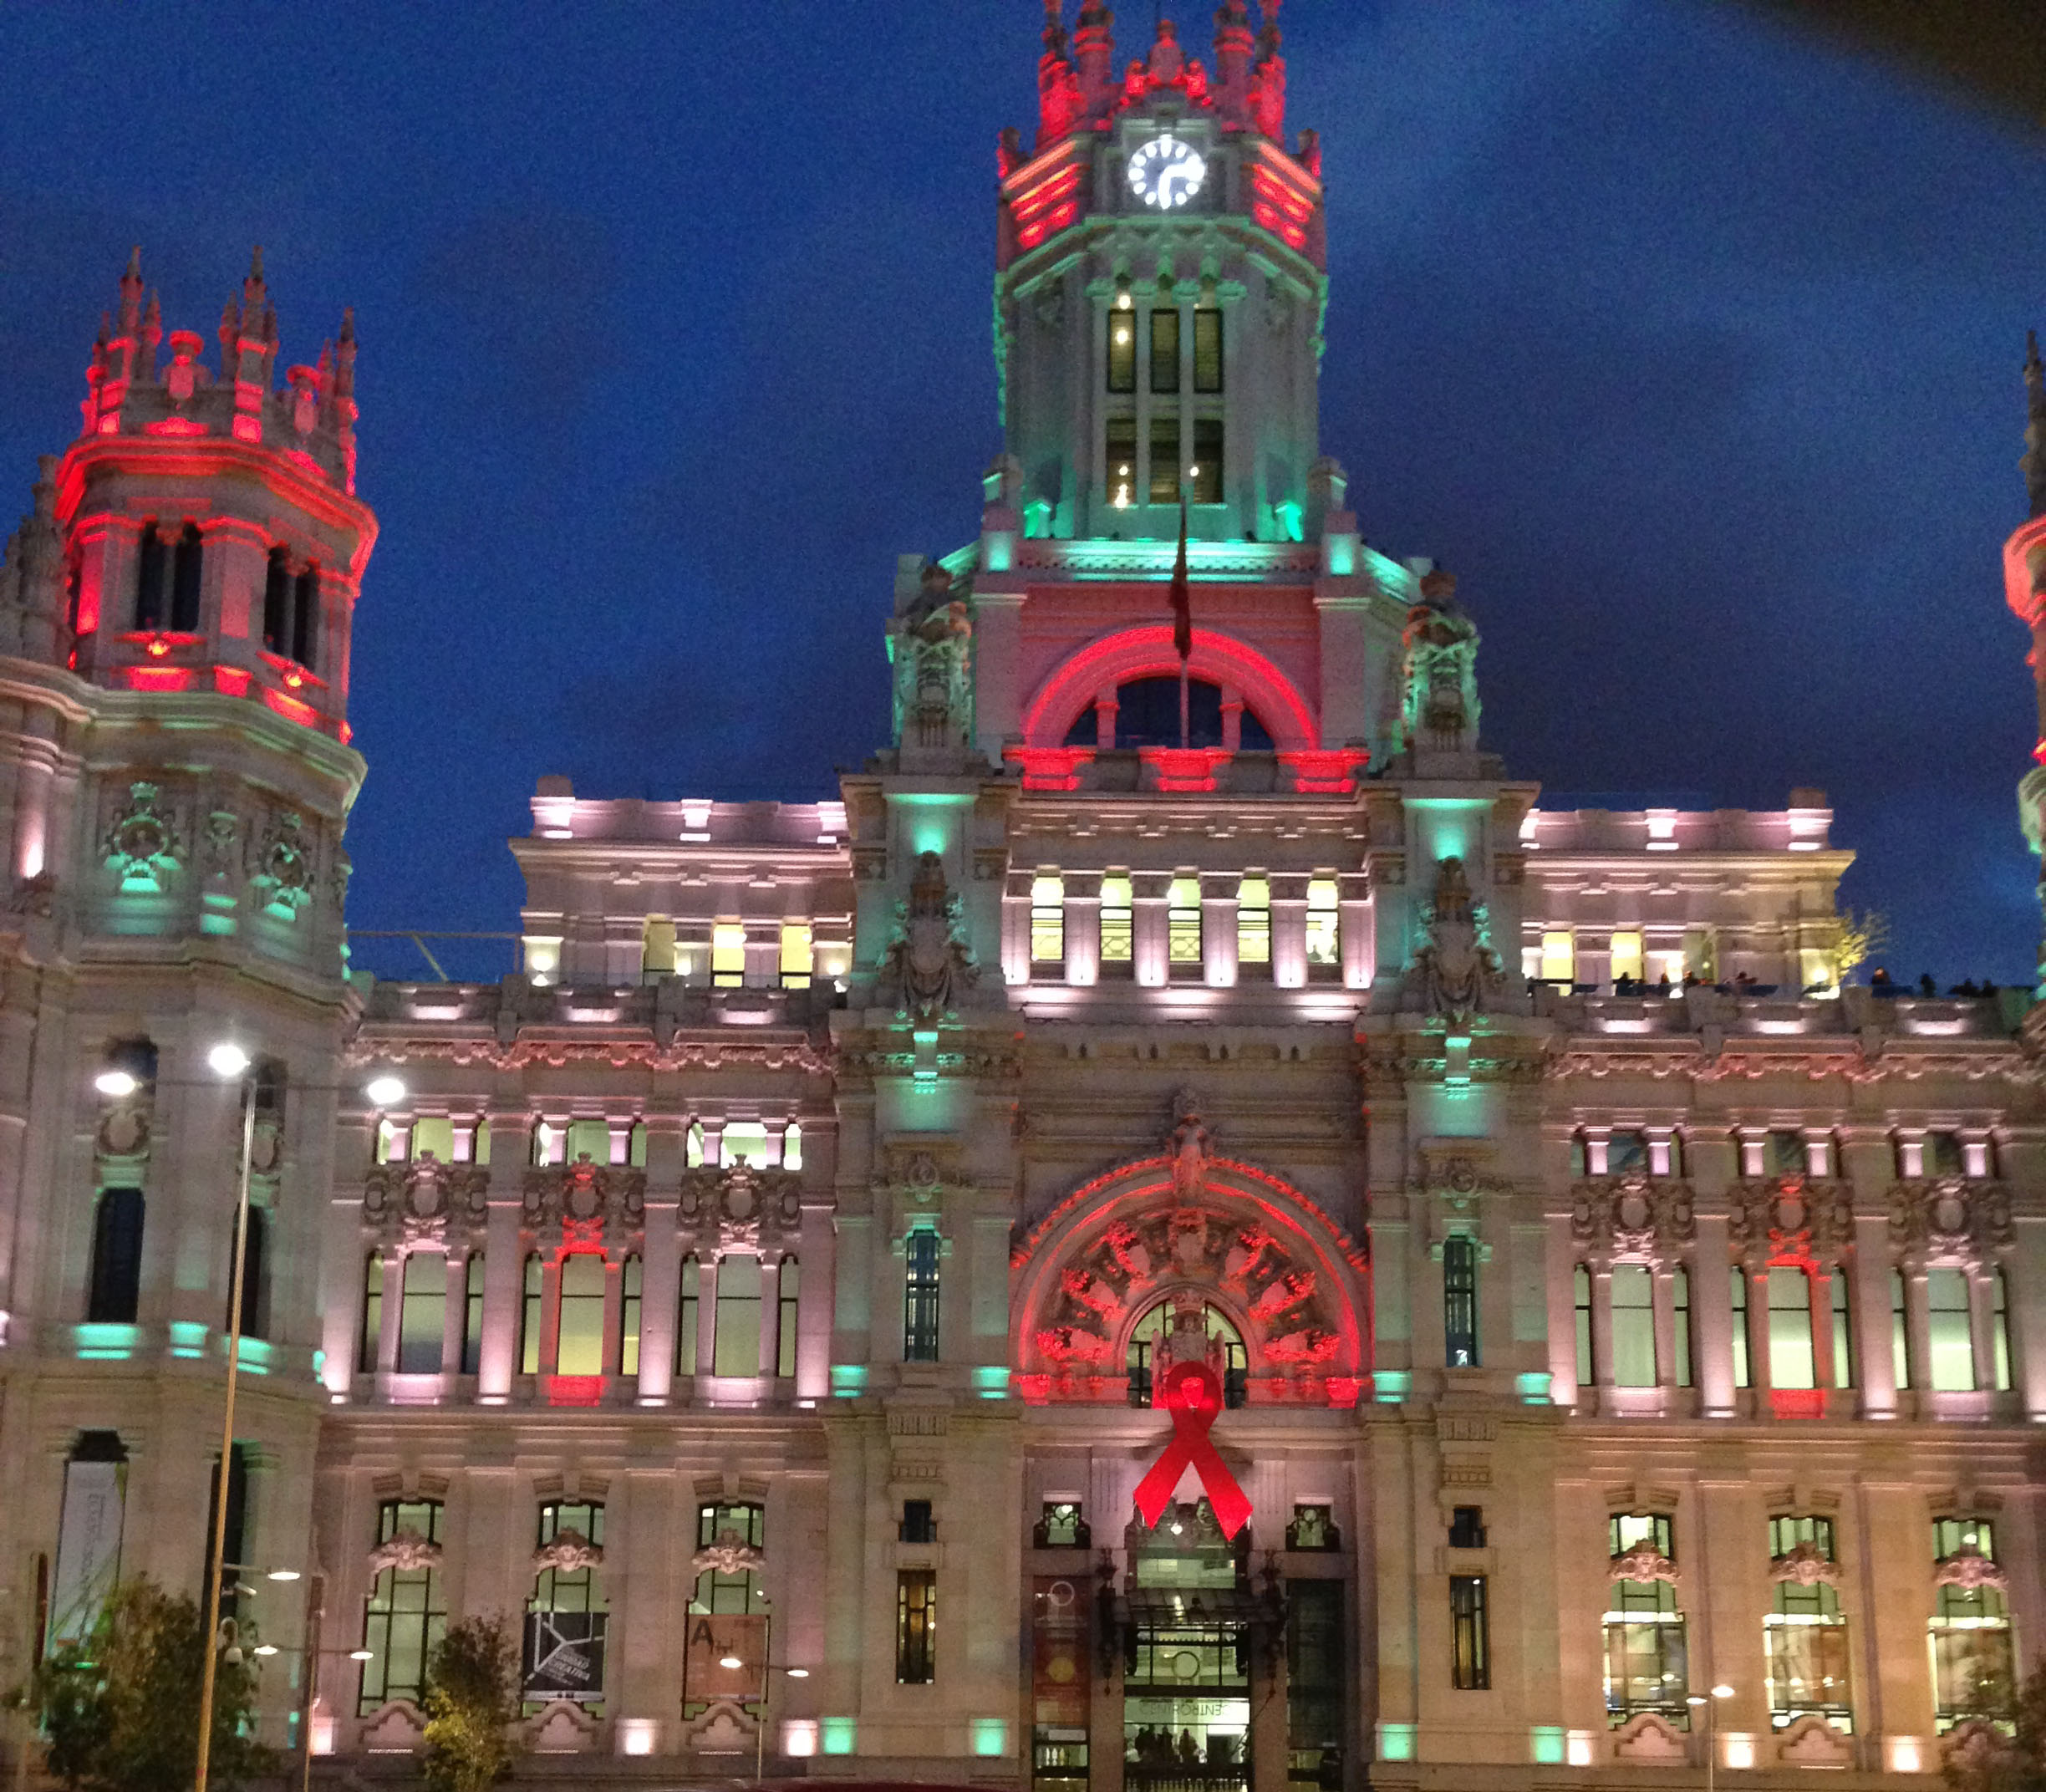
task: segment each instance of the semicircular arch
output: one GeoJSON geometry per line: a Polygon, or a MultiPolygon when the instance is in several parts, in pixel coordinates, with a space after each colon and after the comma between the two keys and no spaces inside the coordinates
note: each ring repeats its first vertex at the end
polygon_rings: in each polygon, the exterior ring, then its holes
{"type": "MultiPolygon", "coordinates": [[[[1146,676],[1178,674],[1180,664],[1169,625],[1150,625],[1122,629],[1096,639],[1066,658],[1045,678],[1026,706],[1023,719],[1024,744],[1033,747],[1061,746],[1083,711],[1092,707],[1102,690],[1146,676]]],[[[1187,668],[1190,676],[1239,690],[1266,728],[1277,751],[1308,751],[1318,746],[1318,728],[1313,710],[1295,682],[1268,658],[1233,634],[1196,626],[1187,668]]]]}

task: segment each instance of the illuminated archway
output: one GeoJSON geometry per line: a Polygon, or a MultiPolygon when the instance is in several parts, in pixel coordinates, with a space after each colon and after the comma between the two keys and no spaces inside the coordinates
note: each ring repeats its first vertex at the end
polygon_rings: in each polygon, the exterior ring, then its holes
{"type": "MultiPolygon", "coordinates": [[[[1030,747],[1060,747],[1082,713],[1092,707],[1101,690],[1148,676],[1178,676],[1180,666],[1170,626],[1162,624],[1123,629],[1096,639],[1072,654],[1047,676],[1027,704],[1023,718],[1024,743],[1030,747]]],[[[1318,746],[1318,725],[1313,711],[1298,686],[1270,659],[1234,637],[1210,629],[1195,628],[1187,669],[1191,677],[1240,691],[1245,702],[1256,713],[1279,751],[1312,751],[1318,746]]]]}

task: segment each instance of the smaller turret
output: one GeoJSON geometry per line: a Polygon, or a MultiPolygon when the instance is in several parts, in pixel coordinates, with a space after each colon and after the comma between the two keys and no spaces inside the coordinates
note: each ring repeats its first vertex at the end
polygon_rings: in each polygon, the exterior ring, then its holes
{"type": "Polygon", "coordinates": [[[1214,96],[1226,126],[1240,128],[1248,122],[1250,66],[1255,43],[1244,0],[1224,0],[1215,13],[1214,59],[1216,71],[1214,96]]]}
{"type": "Polygon", "coordinates": [[[1086,0],[1080,12],[1073,43],[1082,117],[1092,129],[1106,124],[1117,93],[1114,72],[1113,12],[1098,0],[1086,0]]]}
{"type": "Polygon", "coordinates": [[[1036,147],[1040,151],[1064,137],[1077,120],[1082,106],[1079,78],[1067,53],[1067,40],[1062,25],[1061,0],[1046,0],[1046,19],[1043,34],[1044,51],[1039,70],[1040,120],[1036,147]]]}
{"type": "Polygon", "coordinates": [[[33,488],[32,510],[9,539],[0,567],[0,654],[50,664],[59,659],[59,641],[65,635],[66,585],[63,537],[55,514],[57,456],[44,456],[38,458],[38,476],[33,488]]]}
{"type": "Polygon", "coordinates": [[[1281,37],[1278,22],[1280,0],[1260,0],[1261,23],[1257,39],[1257,57],[1251,79],[1249,106],[1252,123],[1260,133],[1273,142],[1284,145],[1285,125],[1285,66],[1280,53],[1281,37]]]}

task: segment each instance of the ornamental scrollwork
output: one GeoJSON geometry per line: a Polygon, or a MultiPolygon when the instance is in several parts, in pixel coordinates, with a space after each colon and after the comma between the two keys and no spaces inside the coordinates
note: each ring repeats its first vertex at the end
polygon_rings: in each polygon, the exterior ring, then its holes
{"type": "Polygon", "coordinates": [[[478,1165],[444,1163],[429,1149],[410,1160],[374,1166],[366,1178],[362,1212],[366,1223],[409,1244],[442,1242],[451,1224],[480,1225],[486,1219],[489,1171],[478,1165]]]}
{"type": "Polygon", "coordinates": [[[592,1542],[583,1532],[571,1528],[559,1530],[552,1540],[536,1550],[532,1560],[536,1571],[552,1569],[560,1572],[573,1572],[602,1565],[605,1555],[603,1547],[592,1542]]]}
{"type": "Polygon", "coordinates": [[[126,803],[115,816],[104,842],[108,859],[125,888],[159,883],[158,872],[177,860],[179,843],[170,818],[159,806],[160,787],[148,781],[130,783],[126,803]]]}
{"type": "Polygon", "coordinates": [[[430,1540],[416,1530],[409,1527],[399,1530],[369,1553],[369,1566],[373,1575],[390,1568],[407,1571],[440,1567],[445,1555],[442,1545],[430,1540]]]}
{"type": "Polygon", "coordinates": [[[706,1237],[714,1229],[718,1247],[722,1251],[756,1251],[765,1244],[795,1240],[800,1234],[802,1184],[798,1173],[779,1168],[756,1168],[741,1161],[729,1166],[694,1168],[683,1173],[678,1214],[681,1226],[706,1237]]]}
{"type": "Polygon", "coordinates": [[[2013,1242],[2010,1194],[2003,1184],[1952,1177],[1894,1184],[1888,1199],[1891,1240],[1908,1262],[1919,1265],[1938,1260],[1956,1260],[1979,1267],[2013,1242]]]}
{"type": "Polygon", "coordinates": [[[1935,1563],[1934,1581],[1935,1586],[1954,1586],[1967,1590],[1991,1588],[2001,1591],[2008,1588],[2008,1577],[2003,1567],[1972,1545],[1965,1544],[1935,1563]]]}
{"type": "Polygon", "coordinates": [[[1808,1587],[1821,1584],[1836,1587],[1841,1583],[1840,1564],[1830,1559],[1816,1544],[1808,1540],[1797,1542],[1789,1550],[1771,1560],[1771,1583],[1791,1582],[1808,1587]]]}
{"type": "Polygon", "coordinates": [[[712,1543],[697,1550],[692,1560],[692,1571],[698,1575],[710,1570],[726,1576],[759,1571],[764,1565],[763,1551],[746,1541],[735,1530],[721,1530],[712,1543]]]}
{"type": "Polygon", "coordinates": [[[1812,1179],[1801,1175],[1789,1174],[1765,1180],[1743,1181],[1728,1189],[1728,1232],[1731,1241],[1743,1257],[1835,1257],[1853,1240],[1853,1214],[1850,1184],[1840,1181],[1812,1179]]]}
{"type": "Polygon", "coordinates": [[[586,1152],[570,1164],[528,1170],[523,1189],[523,1224],[531,1230],[552,1236],[557,1231],[562,1245],[594,1248],[605,1246],[643,1225],[646,1180],[644,1170],[596,1163],[586,1152]]]}
{"type": "Polygon", "coordinates": [[[1610,1560],[1609,1569],[1611,1578],[1642,1584],[1666,1582],[1674,1585],[1679,1583],[1680,1571],[1672,1560],[1657,1550],[1652,1539],[1644,1538],[1610,1560]]]}
{"type": "Polygon", "coordinates": [[[1688,1182],[1653,1179],[1636,1171],[1616,1178],[1588,1179],[1577,1183],[1572,1189],[1571,1235],[1575,1244],[1616,1259],[1672,1260],[1696,1237],[1692,1191],[1688,1182]]]}

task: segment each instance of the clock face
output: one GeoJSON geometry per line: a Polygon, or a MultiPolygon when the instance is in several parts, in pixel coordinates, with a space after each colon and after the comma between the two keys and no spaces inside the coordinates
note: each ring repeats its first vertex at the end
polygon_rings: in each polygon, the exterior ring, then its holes
{"type": "Polygon", "coordinates": [[[1145,143],[1132,155],[1127,169],[1130,187],[1143,202],[1162,211],[1184,206],[1200,190],[1207,173],[1204,159],[1190,144],[1166,134],[1145,143]]]}

